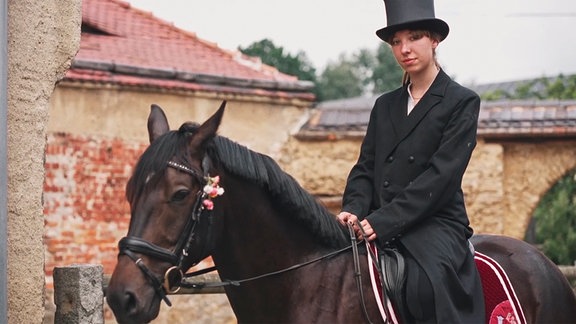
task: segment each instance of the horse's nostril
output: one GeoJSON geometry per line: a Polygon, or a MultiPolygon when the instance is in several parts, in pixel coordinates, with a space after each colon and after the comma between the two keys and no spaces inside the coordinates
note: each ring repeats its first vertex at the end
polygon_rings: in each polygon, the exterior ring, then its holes
{"type": "Polygon", "coordinates": [[[126,314],[132,314],[136,313],[137,309],[137,300],[135,295],[131,292],[126,292],[124,295],[124,300],[123,305],[124,303],[124,309],[126,314]]]}
{"type": "Polygon", "coordinates": [[[111,292],[107,297],[107,301],[114,313],[117,318],[126,319],[133,318],[138,312],[138,300],[136,296],[133,292],[129,291],[118,291],[116,292],[111,292]]]}

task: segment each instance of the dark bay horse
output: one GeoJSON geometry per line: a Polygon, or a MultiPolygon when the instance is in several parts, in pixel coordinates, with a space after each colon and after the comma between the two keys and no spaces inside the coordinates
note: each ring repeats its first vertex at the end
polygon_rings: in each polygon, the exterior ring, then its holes
{"type": "MultiPolygon", "coordinates": [[[[150,146],[141,157],[127,186],[127,196],[131,209],[131,220],[127,236],[119,242],[120,255],[106,292],[108,303],[120,323],[146,323],[157,317],[162,299],[170,304],[166,294],[177,288],[185,271],[208,256],[212,256],[221,279],[229,284],[224,288],[238,322],[279,323],[353,323],[382,321],[369,280],[366,255],[359,255],[363,262],[355,263],[348,230],[340,226],[333,216],[269,157],[255,152],[216,134],[224,112],[224,105],[203,124],[185,123],[177,131],[171,131],[163,111],[153,104],[148,123],[150,146]]],[[[516,285],[528,323],[576,323],[576,302],[566,279],[554,265],[533,248],[516,240],[477,236],[475,243],[477,248],[501,262],[516,285]]]]}

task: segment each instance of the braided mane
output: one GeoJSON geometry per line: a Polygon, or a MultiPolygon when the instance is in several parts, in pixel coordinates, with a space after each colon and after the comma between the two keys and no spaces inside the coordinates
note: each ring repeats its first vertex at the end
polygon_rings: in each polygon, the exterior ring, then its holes
{"type": "Polygon", "coordinates": [[[286,215],[293,217],[305,227],[323,243],[329,246],[343,247],[349,244],[346,233],[332,214],[309,193],[302,188],[294,178],[282,170],[274,160],[266,155],[252,151],[246,147],[218,135],[214,140],[214,151],[210,153],[212,159],[216,160],[229,172],[249,181],[253,182],[271,193],[272,199],[279,205],[286,215]]]}

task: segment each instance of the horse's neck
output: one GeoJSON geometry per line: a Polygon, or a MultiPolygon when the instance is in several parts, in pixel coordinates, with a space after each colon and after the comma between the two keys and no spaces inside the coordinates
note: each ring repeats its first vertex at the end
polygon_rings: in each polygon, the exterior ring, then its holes
{"type": "Polygon", "coordinates": [[[318,250],[317,244],[311,234],[300,226],[290,215],[283,215],[281,208],[276,207],[269,199],[269,195],[255,185],[236,180],[226,192],[227,197],[221,234],[214,257],[215,261],[220,262],[223,266],[240,271],[239,275],[250,275],[258,272],[275,270],[295,264],[318,250]]]}
{"type": "Polygon", "coordinates": [[[357,305],[358,301],[356,282],[353,273],[354,267],[351,254],[344,253],[307,265],[303,265],[307,262],[335,250],[323,247],[318,243],[316,238],[291,215],[285,215],[285,211],[270,201],[270,195],[254,185],[230,178],[221,211],[221,222],[217,225],[220,231],[213,257],[222,280],[251,280],[226,290],[229,300],[239,322],[350,322],[362,316],[359,309],[351,309],[343,315],[350,318],[325,318],[326,314],[336,314],[334,311],[318,312],[319,304],[308,301],[321,301],[321,307],[328,309],[337,309],[341,303],[357,305]]]}

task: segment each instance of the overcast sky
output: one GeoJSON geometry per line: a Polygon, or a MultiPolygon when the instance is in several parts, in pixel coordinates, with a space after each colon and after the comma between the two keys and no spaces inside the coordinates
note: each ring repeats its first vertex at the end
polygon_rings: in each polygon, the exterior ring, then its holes
{"type": "MultiPolygon", "coordinates": [[[[562,74],[576,74],[576,0],[435,0],[436,16],[446,21],[451,29],[449,36],[438,48],[438,58],[444,69],[458,81],[465,84],[507,81],[562,74]]],[[[201,38],[216,43],[223,48],[233,50],[240,46],[244,47],[267,37],[293,55],[303,50],[319,72],[330,61],[336,61],[341,53],[351,54],[362,48],[375,49],[381,42],[375,35],[376,30],[386,25],[386,21],[383,1],[379,0],[205,0],[126,0],[136,8],[151,12],[157,17],[172,23],[178,27],[195,33],[201,38]]]]}

